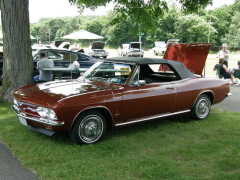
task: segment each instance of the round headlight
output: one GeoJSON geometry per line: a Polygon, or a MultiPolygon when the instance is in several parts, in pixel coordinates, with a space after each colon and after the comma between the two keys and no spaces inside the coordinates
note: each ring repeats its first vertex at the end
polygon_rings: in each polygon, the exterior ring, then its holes
{"type": "Polygon", "coordinates": [[[48,117],[50,119],[56,119],[56,115],[54,111],[50,109],[49,108],[48,117]]]}
{"type": "Polygon", "coordinates": [[[56,119],[56,115],[54,111],[50,109],[42,107],[38,107],[37,110],[38,114],[43,117],[46,118],[52,119],[56,119]]]}
{"type": "Polygon", "coordinates": [[[38,107],[37,110],[38,114],[43,117],[47,117],[47,112],[48,112],[47,108],[42,107],[38,107]]]}

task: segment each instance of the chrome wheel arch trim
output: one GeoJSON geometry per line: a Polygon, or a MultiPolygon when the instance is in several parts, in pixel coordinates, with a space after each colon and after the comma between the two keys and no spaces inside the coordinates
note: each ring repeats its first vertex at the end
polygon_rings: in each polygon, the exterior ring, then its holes
{"type": "Polygon", "coordinates": [[[214,95],[213,91],[209,90],[205,90],[207,91],[202,91],[204,92],[199,93],[192,106],[193,109],[193,105],[194,106],[196,102],[200,95],[201,96],[202,94],[211,93],[213,96],[212,102],[210,96],[209,98],[212,106],[212,103],[213,105],[215,95],[214,95]]]}
{"type": "MultiPolygon", "coordinates": [[[[110,113],[112,123],[114,123],[114,119],[111,112],[107,107],[103,106],[91,106],[93,107],[89,107],[85,109],[84,109],[77,113],[77,115],[75,116],[73,121],[71,125],[69,130],[70,130],[78,117],[84,112],[89,110],[93,110],[96,109],[96,110],[100,109],[104,109],[109,112],[109,115],[110,113]]],[[[104,117],[104,114],[103,115],[104,117]]]]}

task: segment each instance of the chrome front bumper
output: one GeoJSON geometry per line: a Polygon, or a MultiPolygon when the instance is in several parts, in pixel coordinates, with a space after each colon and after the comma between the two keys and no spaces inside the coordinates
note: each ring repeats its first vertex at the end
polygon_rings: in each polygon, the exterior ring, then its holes
{"type": "Polygon", "coordinates": [[[61,122],[47,119],[43,118],[30,117],[25,114],[26,113],[21,112],[17,106],[16,105],[12,105],[11,108],[16,114],[19,117],[25,118],[25,119],[33,121],[40,123],[42,123],[46,125],[55,126],[60,126],[64,125],[64,122],[61,122]]]}

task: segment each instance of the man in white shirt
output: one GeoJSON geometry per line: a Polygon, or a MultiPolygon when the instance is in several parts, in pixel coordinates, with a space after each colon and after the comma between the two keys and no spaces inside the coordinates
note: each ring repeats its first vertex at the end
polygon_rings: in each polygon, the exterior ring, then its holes
{"type": "Polygon", "coordinates": [[[222,50],[219,51],[217,55],[217,58],[224,58],[224,63],[228,68],[228,63],[230,51],[227,49],[227,44],[224,43],[222,46],[222,50]]]}
{"type": "Polygon", "coordinates": [[[39,70],[39,74],[38,76],[34,76],[33,79],[34,84],[36,84],[38,80],[45,81],[51,81],[52,79],[52,72],[50,71],[44,71],[40,68],[50,68],[54,66],[54,64],[52,60],[46,58],[46,57],[45,53],[40,53],[40,58],[41,60],[37,62],[37,67],[35,67],[39,70]]]}

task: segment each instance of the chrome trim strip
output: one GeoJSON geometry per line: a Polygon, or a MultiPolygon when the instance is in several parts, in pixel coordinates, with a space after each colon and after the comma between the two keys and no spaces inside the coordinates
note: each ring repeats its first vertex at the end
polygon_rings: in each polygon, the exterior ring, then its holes
{"type": "Polygon", "coordinates": [[[20,101],[16,99],[15,99],[18,105],[20,106],[24,105],[32,107],[38,107],[36,105],[24,102],[20,101]]]}
{"type": "Polygon", "coordinates": [[[185,111],[181,111],[173,113],[169,113],[158,115],[148,117],[142,118],[140,118],[136,120],[123,123],[116,124],[113,126],[120,126],[136,123],[146,121],[159,118],[166,117],[168,116],[180,114],[190,112],[190,110],[183,110],[185,111]]]}
{"type": "Polygon", "coordinates": [[[64,125],[64,122],[60,122],[56,121],[43,118],[29,117],[25,115],[26,114],[20,112],[19,109],[16,105],[12,105],[11,108],[16,114],[19,117],[25,118],[25,119],[41,123],[48,125],[55,126],[60,126],[64,125]]]}

